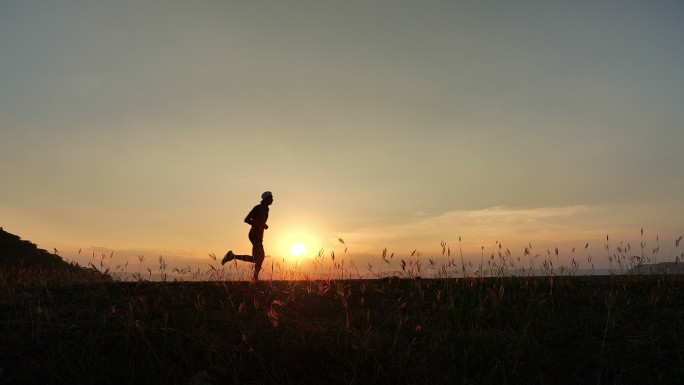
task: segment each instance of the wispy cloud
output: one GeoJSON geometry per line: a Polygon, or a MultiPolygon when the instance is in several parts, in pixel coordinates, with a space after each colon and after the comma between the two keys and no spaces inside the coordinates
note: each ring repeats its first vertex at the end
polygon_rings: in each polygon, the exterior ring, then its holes
{"type": "Polygon", "coordinates": [[[482,246],[490,248],[497,242],[519,246],[532,242],[544,247],[563,244],[578,244],[591,241],[598,243],[608,235],[617,238],[638,234],[640,228],[649,225],[638,220],[648,222],[646,213],[652,208],[644,207],[609,205],[599,206],[574,205],[570,206],[518,208],[501,206],[472,210],[453,210],[429,217],[414,218],[403,223],[395,225],[371,227],[340,234],[350,248],[361,253],[376,253],[386,247],[401,251],[405,249],[436,250],[442,240],[453,246],[461,240],[461,246],[469,251],[479,251],[482,246]]]}
{"type": "Polygon", "coordinates": [[[538,226],[544,222],[573,217],[591,209],[587,206],[551,207],[529,208],[511,208],[499,206],[475,210],[456,210],[429,217],[420,217],[415,220],[395,225],[381,226],[361,229],[344,235],[351,239],[365,239],[386,240],[405,236],[409,234],[441,233],[460,229],[468,231],[474,228],[490,230],[513,226],[518,227],[538,226]]]}

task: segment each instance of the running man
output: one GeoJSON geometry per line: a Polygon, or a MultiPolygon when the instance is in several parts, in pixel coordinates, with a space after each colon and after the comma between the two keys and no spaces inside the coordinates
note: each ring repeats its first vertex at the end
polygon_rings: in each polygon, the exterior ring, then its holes
{"type": "Polygon", "coordinates": [[[273,202],[273,194],[269,191],[262,193],[262,197],[261,203],[255,206],[249,213],[243,221],[251,226],[248,237],[252,245],[252,255],[235,255],[232,250],[228,251],[221,262],[223,264],[234,259],[255,263],[254,270],[253,280],[257,281],[265,256],[263,245],[263,238],[264,230],[268,229],[267,223],[269,211],[269,207],[273,202]]]}

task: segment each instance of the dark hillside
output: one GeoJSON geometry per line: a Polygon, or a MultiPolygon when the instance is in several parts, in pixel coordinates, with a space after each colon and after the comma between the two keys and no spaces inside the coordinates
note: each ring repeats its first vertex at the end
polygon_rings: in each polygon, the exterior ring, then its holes
{"type": "MultiPolygon", "coordinates": [[[[36,270],[60,274],[65,272],[69,277],[76,275],[81,279],[111,280],[109,276],[101,274],[91,269],[87,269],[75,263],[69,263],[63,260],[59,255],[50,253],[43,249],[38,248],[36,244],[26,240],[22,240],[19,236],[9,233],[0,227],[0,271],[5,272],[2,276],[9,279],[16,275],[20,271],[24,272],[36,270]]],[[[51,275],[41,275],[42,278],[51,277],[51,275]]],[[[28,277],[25,273],[21,277],[28,277]]],[[[64,279],[64,273],[60,276],[64,279]]]]}
{"type": "Polygon", "coordinates": [[[19,236],[7,232],[2,228],[0,228],[0,266],[5,267],[9,266],[18,267],[37,267],[53,269],[58,268],[68,268],[70,265],[64,261],[59,256],[38,248],[37,245],[26,240],[22,240],[19,236]]]}

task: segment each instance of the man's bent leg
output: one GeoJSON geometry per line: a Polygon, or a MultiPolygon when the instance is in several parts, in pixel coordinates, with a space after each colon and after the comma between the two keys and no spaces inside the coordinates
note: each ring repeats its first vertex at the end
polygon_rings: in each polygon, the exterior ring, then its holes
{"type": "Polygon", "coordinates": [[[250,255],[234,255],[234,259],[250,262],[254,263],[255,261],[254,257],[250,255]]]}

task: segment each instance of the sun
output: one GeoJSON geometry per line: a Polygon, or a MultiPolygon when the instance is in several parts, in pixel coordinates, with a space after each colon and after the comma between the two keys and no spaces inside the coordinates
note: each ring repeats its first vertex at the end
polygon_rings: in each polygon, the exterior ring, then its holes
{"type": "Polygon", "coordinates": [[[307,251],[306,247],[301,243],[296,243],[291,247],[290,252],[290,254],[295,257],[299,257],[305,255],[307,251]]]}

